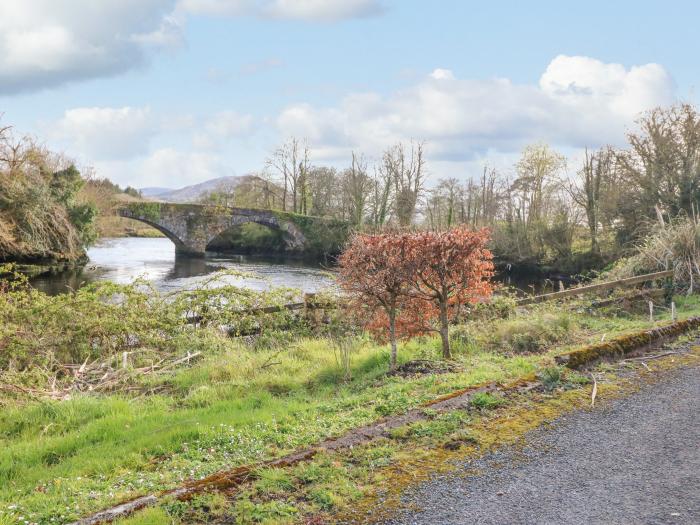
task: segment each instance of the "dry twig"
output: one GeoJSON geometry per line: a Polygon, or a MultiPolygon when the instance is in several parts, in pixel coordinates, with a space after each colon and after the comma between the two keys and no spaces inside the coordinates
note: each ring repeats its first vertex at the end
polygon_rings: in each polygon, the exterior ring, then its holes
{"type": "Polygon", "coordinates": [[[591,396],[591,407],[593,407],[594,406],[597,393],[597,381],[593,373],[590,373],[591,377],[593,381],[593,386],[591,396]]]}

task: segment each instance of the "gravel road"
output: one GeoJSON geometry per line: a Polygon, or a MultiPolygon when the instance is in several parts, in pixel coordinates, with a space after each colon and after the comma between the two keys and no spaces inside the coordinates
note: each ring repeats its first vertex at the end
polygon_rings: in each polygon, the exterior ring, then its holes
{"type": "Polygon", "coordinates": [[[412,507],[386,524],[700,524],[700,367],[677,370],[660,382],[626,398],[614,401],[594,410],[574,413],[560,419],[554,425],[529,434],[525,450],[507,449],[461,466],[454,474],[438,477],[406,493],[403,500],[412,507]]]}

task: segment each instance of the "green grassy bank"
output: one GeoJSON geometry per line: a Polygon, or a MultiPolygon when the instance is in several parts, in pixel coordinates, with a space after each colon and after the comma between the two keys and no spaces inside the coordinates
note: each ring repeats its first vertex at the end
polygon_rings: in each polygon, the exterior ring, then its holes
{"type": "MultiPolygon", "coordinates": [[[[219,330],[228,307],[217,310],[210,291],[182,300],[150,299],[134,288],[105,285],[55,299],[24,290],[4,291],[0,347],[5,352],[28,352],[21,358],[3,360],[0,378],[0,523],[64,523],[135,496],[177,486],[184,481],[198,479],[219,470],[272,458],[387,415],[397,414],[443,394],[483,382],[516,379],[552,366],[553,356],[575,346],[650,326],[647,312],[613,307],[605,310],[587,310],[582,303],[559,306],[540,306],[516,313],[511,306],[475,313],[472,319],[453,328],[454,370],[447,373],[406,376],[387,375],[389,350],[361,335],[338,335],[294,319],[275,319],[258,336],[232,337],[219,330]],[[64,365],[119,360],[127,347],[129,355],[127,379],[105,392],[71,391],[59,401],[42,394],[74,382],[64,365]],[[168,356],[178,357],[199,352],[197,359],[152,373],[142,372],[149,364],[168,356]],[[208,325],[195,328],[181,322],[182,306],[210,316],[208,325]],[[28,313],[22,301],[32,302],[36,308],[28,313]],[[119,302],[103,301],[120,294],[119,302]]],[[[208,522],[225,515],[240,522],[294,522],[314,512],[344,509],[368,490],[348,472],[321,459],[298,466],[297,479],[307,479],[308,488],[303,505],[278,497],[259,502],[253,496],[233,501],[222,495],[207,495],[190,503],[176,502],[140,514],[129,523],[175,523],[208,522]]],[[[400,364],[417,359],[438,360],[439,340],[425,336],[405,343],[399,351],[400,364]]],[[[282,495],[290,481],[288,472],[266,471],[253,490],[282,495]]],[[[675,299],[680,318],[700,314],[700,302],[695,297],[675,299]]],[[[385,464],[386,458],[376,446],[357,462],[357,469],[385,464]]],[[[225,289],[240,304],[260,304],[261,298],[225,289]]],[[[438,420],[447,429],[469,428],[467,419],[438,420]]],[[[669,317],[661,310],[657,323],[669,317]]],[[[280,295],[265,300],[281,301],[280,295]]]]}

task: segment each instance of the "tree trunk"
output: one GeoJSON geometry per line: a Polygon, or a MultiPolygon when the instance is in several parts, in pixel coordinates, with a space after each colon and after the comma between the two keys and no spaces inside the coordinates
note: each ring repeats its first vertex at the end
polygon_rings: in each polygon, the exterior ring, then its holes
{"type": "Polygon", "coordinates": [[[590,229],[591,241],[591,252],[594,254],[600,254],[600,248],[597,237],[597,233],[596,229],[592,228],[590,229]]]}
{"type": "Polygon", "coordinates": [[[287,176],[285,173],[284,180],[284,185],[282,201],[282,211],[286,211],[287,207],[287,203],[288,183],[287,176]]]}
{"type": "Polygon", "coordinates": [[[447,359],[451,358],[451,354],[449,338],[449,324],[447,303],[446,301],[442,302],[441,300],[440,307],[440,332],[442,343],[442,348],[443,358],[447,359]]]}
{"type": "Polygon", "coordinates": [[[389,321],[390,343],[391,348],[390,361],[390,370],[392,371],[396,368],[397,360],[397,352],[396,329],[396,312],[389,312],[389,321]]]}

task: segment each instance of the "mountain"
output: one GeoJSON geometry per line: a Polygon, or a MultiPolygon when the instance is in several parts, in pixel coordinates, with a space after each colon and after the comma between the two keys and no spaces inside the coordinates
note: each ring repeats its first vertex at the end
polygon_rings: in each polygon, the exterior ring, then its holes
{"type": "Polygon", "coordinates": [[[183,187],[179,189],[157,188],[145,188],[141,189],[143,196],[162,201],[179,203],[196,202],[209,192],[224,189],[233,189],[246,177],[238,176],[226,176],[208,180],[197,184],[183,187]]]}
{"type": "Polygon", "coordinates": [[[152,197],[174,191],[172,188],[156,187],[148,187],[144,188],[139,189],[143,197],[152,197]]]}

